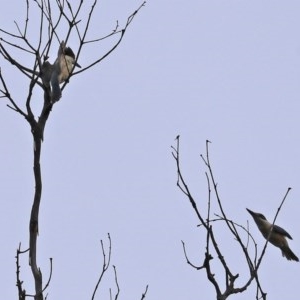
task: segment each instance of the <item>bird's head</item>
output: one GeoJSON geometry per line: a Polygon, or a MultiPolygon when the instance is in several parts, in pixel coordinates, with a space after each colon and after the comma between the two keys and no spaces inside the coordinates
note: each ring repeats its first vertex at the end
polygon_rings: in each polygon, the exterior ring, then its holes
{"type": "Polygon", "coordinates": [[[65,47],[63,53],[64,55],[68,65],[71,64],[73,66],[75,63],[75,67],[76,66],[80,68],[82,67],[76,62],[75,55],[71,48],[69,47],[65,47]]]}
{"type": "Polygon", "coordinates": [[[247,208],[246,208],[247,210],[251,215],[254,219],[255,220],[259,219],[266,220],[267,220],[265,216],[263,214],[254,212],[247,208]]]}

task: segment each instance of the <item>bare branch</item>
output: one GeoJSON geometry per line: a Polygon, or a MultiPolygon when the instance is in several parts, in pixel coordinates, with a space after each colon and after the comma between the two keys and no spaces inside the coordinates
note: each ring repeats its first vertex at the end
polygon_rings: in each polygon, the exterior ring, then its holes
{"type": "Polygon", "coordinates": [[[1,43],[0,44],[0,54],[8,61],[13,65],[17,67],[23,74],[29,78],[30,78],[30,74],[34,73],[33,72],[32,70],[24,66],[15,60],[7,51],[1,43]]]}
{"type": "Polygon", "coordinates": [[[51,267],[53,267],[52,263],[53,261],[51,257],[50,259],[50,271],[49,278],[44,288],[43,287],[43,292],[47,289],[50,283],[52,276],[52,272],[53,268],[51,267]]]}
{"type": "Polygon", "coordinates": [[[145,299],[148,289],[148,285],[147,284],[145,291],[142,295],[142,296],[141,300],[145,299]]]}
{"type": "Polygon", "coordinates": [[[177,168],[177,173],[178,177],[177,181],[177,185],[186,196],[188,197],[191,204],[197,216],[201,222],[204,227],[208,227],[207,226],[204,220],[198,210],[197,205],[191,194],[187,185],[182,175],[180,167],[180,162],[179,147],[180,143],[179,142],[180,137],[179,134],[176,138],[177,142],[177,146],[176,148],[172,147],[173,151],[172,154],[176,162],[177,168]]]}
{"type": "Polygon", "coordinates": [[[205,267],[204,264],[205,266],[204,262],[202,266],[197,266],[190,261],[187,254],[185,245],[186,244],[182,241],[181,240],[183,248],[185,257],[186,259],[186,261],[189,265],[197,270],[199,270],[205,267]]]}
{"type": "Polygon", "coordinates": [[[104,247],[103,241],[101,239],[101,245],[103,260],[102,270],[100,274],[99,278],[94,289],[93,295],[92,296],[92,300],[96,299],[95,298],[96,293],[98,289],[100,282],[101,282],[104,275],[108,269],[110,264],[111,254],[111,240],[110,235],[108,232],[109,247],[108,254],[108,258],[106,257],[106,253],[104,247]]]}
{"type": "Polygon", "coordinates": [[[7,87],[6,83],[4,79],[0,67],[0,80],[4,88],[4,90],[0,90],[0,91],[3,95],[2,94],[1,98],[4,97],[8,99],[11,102],[12,106],[7,106],[10,108],[19,113],[24,117],[27,118],[27,116],[15,102],[11,96],[7,87]]]}
{"type": "Polygon", "coordinates": [[[26,18],[25,22],[24,35],[25,37],[27,34],[28,25],[29,19],[29,0],[26,0],[26,18]]]}
{"type": "Polygon", "coordinates": [[[25,300],[26,298],[26,293],[25,288],[24,290],[22,286],[23,282],[22,280],[21,282],[20,275],[20,268],[19,258],[20,254],[26,253],[29,249],[25,250],[26,251],[21,251],[21,244],[20,242],[19,247],[17,250],[17,254],[15,258],[16,258],[16,273],[17,281],[16,285],[18,289],[19,300],[25,300]]]}
{"type": "Polygon", "coordinates": [[[120,292],[119,283],[118,285],[117,273],[116,268],[113,264],[114,273],[115,281],[117,287],[117,291],[115,296],[115,300],[117,300],[120,292]]]}
{"type": "MultiPolygon", "coordinates": [[[[90,68],[99,63],[113,52],[118,46],[121,42],[128,27],[132,21],[135,16],[146,3],[146,1],[144,1],[136,11],[128,17],[127,23],[123,29],[112,33],[108,35],[107,34],[107,38],[115,34],[120,34],[120,36],[118,40],[112,48],[101,57],[80,70],[73,73],[73,75],[79,74],[80,73],[90,68]]],[[[94,9],[94,5],[98,2],[96,0],[95,1],[91,9],[84,33],[82,37],[78,52],[78,57],[80,53],[83,45],[87,43],[98,41],[103,40],[101,39],[97,39],[90,41],[85,41],[85,39],[90,22],[91,18],[94,9]]]]}

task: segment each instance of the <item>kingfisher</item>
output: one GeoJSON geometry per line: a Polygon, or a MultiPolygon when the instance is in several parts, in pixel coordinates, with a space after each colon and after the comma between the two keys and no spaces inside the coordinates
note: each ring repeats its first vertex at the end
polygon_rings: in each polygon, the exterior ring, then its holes
{"type": "Polygon", "coordinates": [[[59,48],[57,58],[52,66],[52,70],[51,79],[50,79],[52,91],[52,95],[51,99],[53,103],[57,101],[61,98],[62,95],[60,87],[60,84],[67,80],[69,78],[74,66],[81,68],[81,66],[76,62],[75,55],[71,48],[66,46],[64,41],[62,41],[59,48]]]}
{"type": "Polygon", "coordinates": [[[293,252],[289,247],[286,237],[290,239],[292,239],[292,238],[288,232],[282,228],[267,221],[266,217],[263,214],[254,212],[247,208],[246,208],[253,218],[260,231],[266,240],[267,239],[272,244],[277,247],[281,249],[282,253],[282,256],[287,258],[287,260],[293,260],[298,262],[300,260],[299,259],[293,252]]]}

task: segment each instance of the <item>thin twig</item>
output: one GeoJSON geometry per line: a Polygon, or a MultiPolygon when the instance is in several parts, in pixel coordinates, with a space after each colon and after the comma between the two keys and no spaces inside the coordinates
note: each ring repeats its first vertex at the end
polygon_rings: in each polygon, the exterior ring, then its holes
{"type": "Polygon", "coordinates": [[[106,257],[106,253],[104,247],[103,241],[101,239],[101,246],[103,259],[102,270],[100,274],[97,282],[95,286],[94,291],[92,296],[92,300],[95,299],[95,296],[101,281],[108,268],[109,268],[111,256],[111,240],[109,232],[108,234],[109,247],[108,254],[108,258],[106,257]]]}
{"type": "Polygon", "coordinates": [[[145,299],[148,289],[148,285],[147,284],[145,291],[142,295],[142,296],[141,300],[145,299]]]}

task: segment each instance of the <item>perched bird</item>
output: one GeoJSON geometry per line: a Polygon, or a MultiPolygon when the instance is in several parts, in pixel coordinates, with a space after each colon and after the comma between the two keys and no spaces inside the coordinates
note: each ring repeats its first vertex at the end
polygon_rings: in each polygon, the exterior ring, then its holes
{"type": "Polygon", "coordinates": [[[282,252],[282,256],[287,258],[289,260],[299,261],[298,257],[295,255],[289,247],[286,237],[290,239],[292,239],[292,238],[289,233],[282,228],[276,225],[272,225],[272,223],[268,222],[264,215],[254,212],[247,208],[247,210],[252,216],[264,238],[267,240],[269,236],[269,242],[275,246],[280,248],[282,252]]]}
{"type": "Polygon", "coordinates": [[[60,84],[67,80],[69,77],[74,67],[74,63],[77,67],[82,67],[76,62],[75,64],[75,55],[71,48],[66,46],[64,41],[62,41],[59,48],[58,52],[58,56],[53,65],[52,66],[52,72],[50,82],[51,82],[52,94],[52,102],[54,102],[58,101],[61,97],[62,92],[61,94],[60,84]]]}

